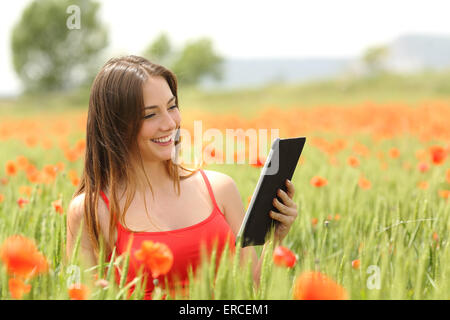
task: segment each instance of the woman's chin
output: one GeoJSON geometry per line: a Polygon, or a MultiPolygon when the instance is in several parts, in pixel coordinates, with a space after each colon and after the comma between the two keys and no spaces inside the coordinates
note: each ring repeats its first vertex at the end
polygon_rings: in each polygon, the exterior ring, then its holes
{"type": "Polygon", "coordinates": [[[154,159],[155,158],[161,161],[166,161],[172,159],[173,161],[172,157],[172,153],[170,152],[166,152],[162,153],[159,153],[154,155],[154,159]]]}

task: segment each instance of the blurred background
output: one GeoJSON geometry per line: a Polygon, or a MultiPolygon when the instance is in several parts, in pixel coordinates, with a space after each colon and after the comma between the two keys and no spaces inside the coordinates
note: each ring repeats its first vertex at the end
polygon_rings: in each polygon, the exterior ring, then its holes
{"type": "Polygon", "coordinates": [[[220,2],[201,0],[187,1],[160,1],[76,0],[17,0],[2,5],[0,24],[0,107],[8,112],[12,106],[53,109],[75,107],[86,108],[92,79],[104,63],[111,57],[128,54],[142,55],[154,62],[162,64],[176,73],[186,105],[200,107],[205,104],[223,109],[239,111],[250,102],[255,107],[275,105],[281,107],[294,104],[315,105],[323,103],[374,101],[401,101],[412,102],[426,98],[445,98],[450,95],[450,21],[447,16],[449,5],[447,1],[326,1],[235,1],[220,2]]]}

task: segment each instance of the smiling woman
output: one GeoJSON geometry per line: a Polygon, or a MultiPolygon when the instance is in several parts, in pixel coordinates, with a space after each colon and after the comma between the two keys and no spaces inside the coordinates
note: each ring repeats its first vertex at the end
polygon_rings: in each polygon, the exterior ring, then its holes
{"type": "MultiPolygon", "coordinates": [[[[130,268],[128,274],[129,282],[135,277],[140,264],[135,255],[145,241],[165,243],[174,255],[174,263],[169,277],[187,278],[187,266],[199,264],[201,240],[209,244],[216,240],[221,248],[227,240],[234,246],[234,236],[223,215],[219,212],[207,176],[202,172],[204,182],[198,179],[197,170],[188,169],[171,161],[172,150],[180,141],[174,141],[181,122],[177,92],[177,80],[173,73],[162,66],[154,64],[140,57],[130,56],[109,60],[96,77],[92,87],[87,121],[85,165],[80,184],[69,206],[67,224],[67,255],[71,254],[78,229],[84,220],[81,244],[82,257],[90,266],[98,263],[100,242],[105,243],[109,261],[114,246],[118,255],[125,253],[132,237],[130,268]],[[212,214],[205,195],[205,187],[200,183],[206,183],[206,189],[214,205],[212,214]],[[147,230],[144,233],[132,230],[147,230]],[[146,199],[150,191],[151,199],[146,199]],[[185,214],[180,217],[180,210],[185,214]]],[[[146,298],[150,297],[154,284],[150,280],[146,292],[146,298]]],[[[154,273],[146,268],[148,275],[154,273]]]]}
{"type": "MultiPolygon", "coordinates": [[[[176,77],[172,72],[141,57],[129,56],[109,60],[95,78],[91,91],[87,122],[85,163],[80,185],[74,194],[67,213],[67,255],[71,257],[79,227],[83,225],[81,240],[81,252],[85,262],[91,266],[100,263],[99,250],[101,243],[105,244],[108,262],[115,247],[117,256],[131,251],[126,281],[131,282],[142,269],[145,277],[156,276],[163,287],[167,278],[172,288],[177,285],[187,286],[189,265],[195,271],[201,260],[204,248],[210,253],[216,248],[218,258],[227,244],[234,252],[235,238],[244,217],[244,210],[240,195],[235,183],[229,176],[216,172],[184,168],[171,158],[179,149],[174,147],[181,142],[175,141],[181,124],[176,77]],[[163,268],[165,275],[153,270],[163,256],[164,265],[172,268],[163,268]],[[168,248],[158,253],[153,248],[168,248]]],[[[253,246],[241,249],[242,264],[251,257],[253,265],[254,279],[258,282],[261,265],[261,258],[256,265],[257,255],[253,246]]],[[[295,209],[291,208],[289,199],[283,199],[285,205],[280,203],[279,211],[293,217],[295,209]]],[[[147,281],[145,298],[151,298],[154,281],[147,281]]],[[[287,233],[293,220],[289,219],[288,223],[280,223],[282,234],[287,233]]],[[[120,270],[116,269],[117,281],[121,281],[120,270]]],[[[290,185],[289,197],[293,197],[293,189],[290,185]]],[[[284,214],[276,219],[281,221],[284,214]]]]}

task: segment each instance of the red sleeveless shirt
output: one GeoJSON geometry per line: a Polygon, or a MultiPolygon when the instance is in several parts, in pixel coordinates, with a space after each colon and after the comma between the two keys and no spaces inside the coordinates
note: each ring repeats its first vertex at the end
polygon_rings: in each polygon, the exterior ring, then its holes
{"type": "MultiPolygon", "coordinates": [[[[220,210],[216,202],[211,186],[207,177],[203,170],[199,169],[203,177],[211,199],[213,204],[213,209],[210,215],[205,220],[190,226],[170,231],[154,232],[131,232],[126,229],[118,222],[117,225],[116,257],[126,252],[126,249],[131,236],[133,236],[131,247],[129,269],[127,279],[127,283],[133,280],[136,276],[141,263],[134,256],[135,251],[139,250],[143,241],[149,240],[166,244],[171,250],[173,254],[173,264],[171,269],[168,274],[159,276],[158,279],[159,284],[163,289],[165,286],[165,278],[166,276],[171,290],[174,288],[176,283],[186,288],[188,282],[188,269],[191,265],[194,272],[201,262],[202,254],[202,250],[206,248],[208,255],[217,244],[216,263],[218,265],[220,256],[224,248],[226,242],[228,241],[231,252],[235,251],[235,237],[223,214],[220,210]]],[[[153,279],[149,273],[144,299],[150,299],[154,288],[153,279]]],[[[109,210],[109,202],[103,191],[100,192],[109,210]]],[[[120,283],[120,273],[116,268],[116,282],[120,283]]],[[[129,293],[130,295],[134,289],[134,285],[129,293]]],[[[110,261],[111,253],[108,257],[108,261],[110,261]]]]}

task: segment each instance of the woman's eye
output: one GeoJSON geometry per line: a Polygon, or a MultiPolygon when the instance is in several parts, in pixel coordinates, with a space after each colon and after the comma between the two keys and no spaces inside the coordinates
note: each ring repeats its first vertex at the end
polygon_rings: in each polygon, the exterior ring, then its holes
{"type": "MultiPolygon", "coordinates": [[[[146,116],[145,115],[144,119],[147,119],[152,117],[156,114],[150,114],[146,116]]],[[[177,107],[179,106],[175,105],[171,107],[170,106],[169,110],[172,109],[179,108],[177,107]]]]}

